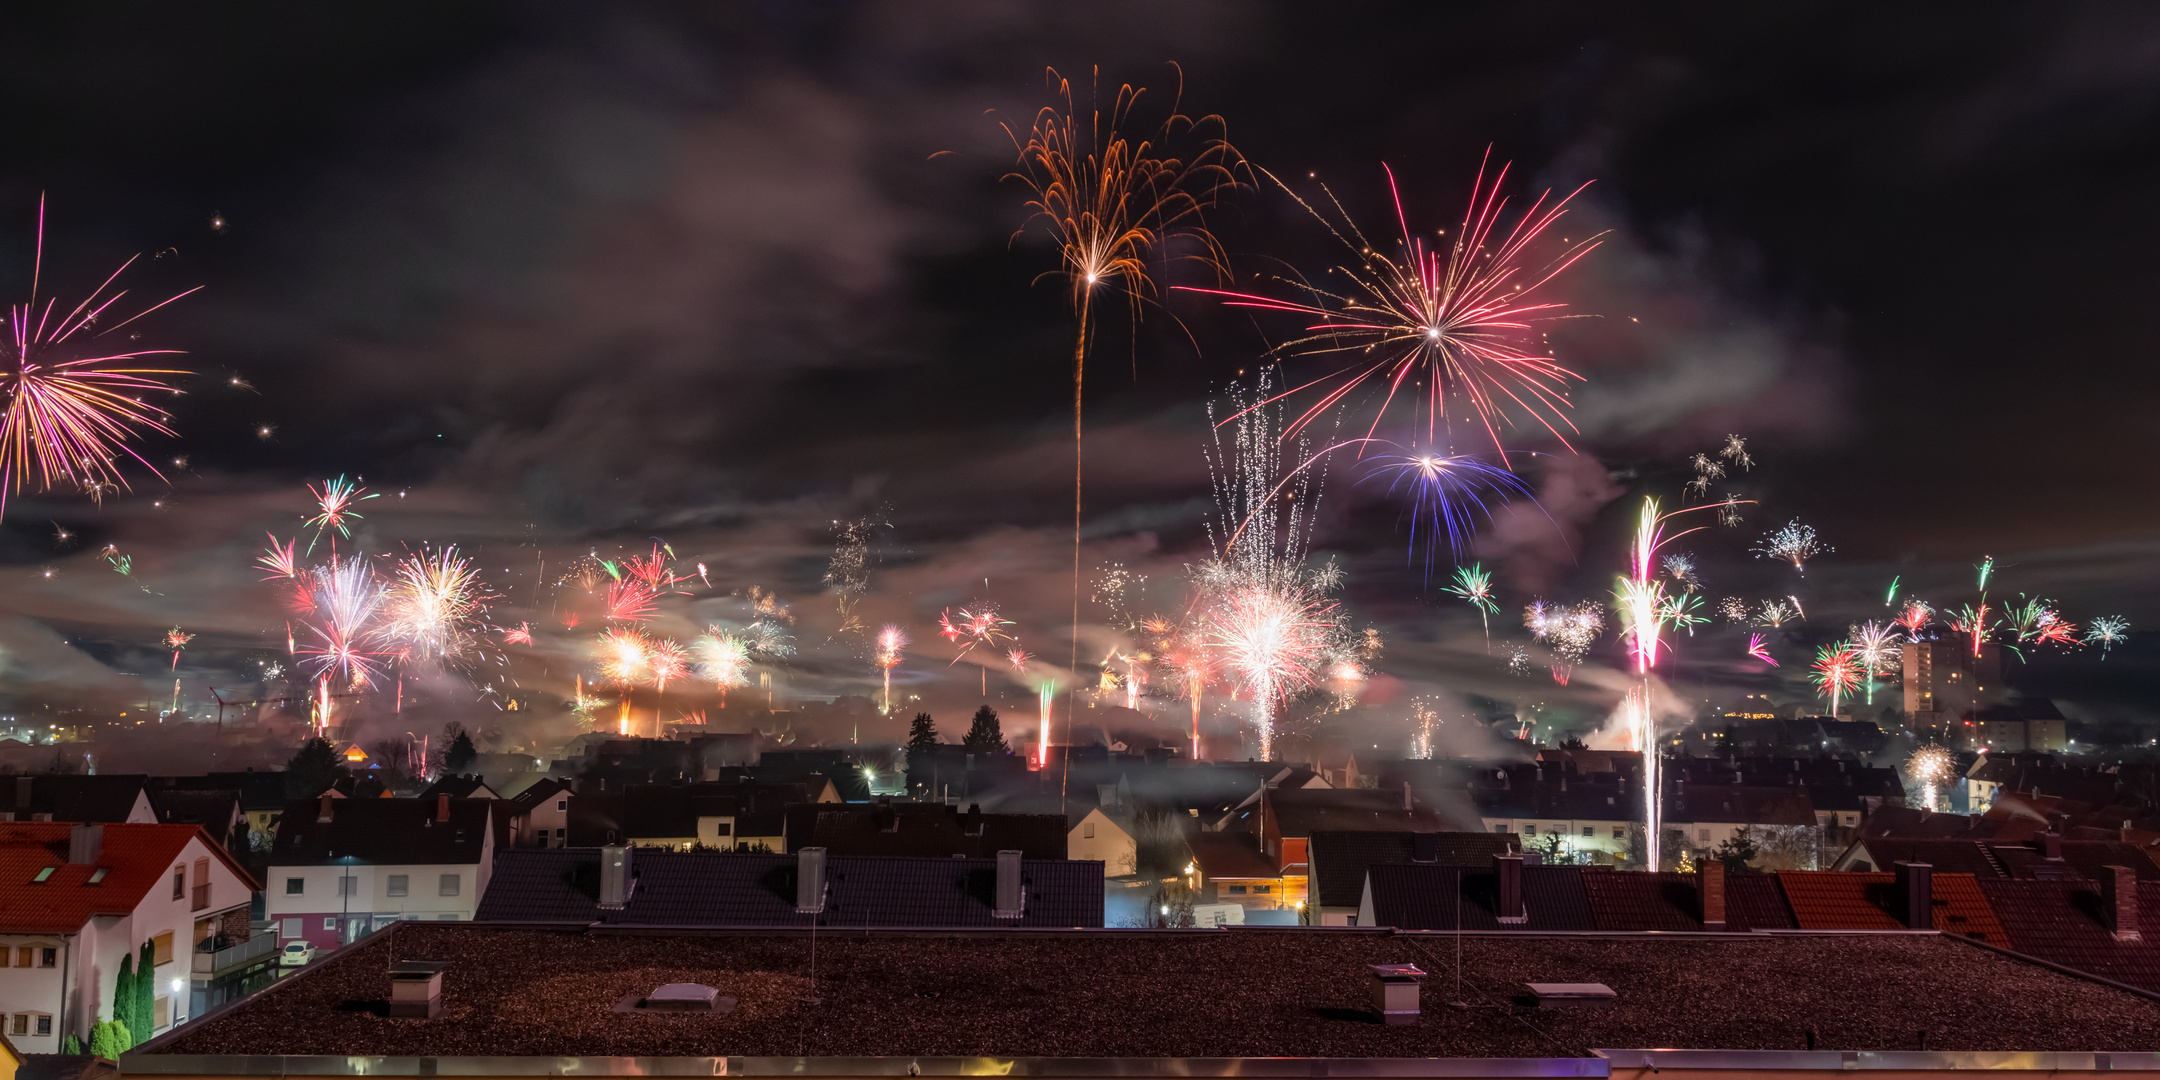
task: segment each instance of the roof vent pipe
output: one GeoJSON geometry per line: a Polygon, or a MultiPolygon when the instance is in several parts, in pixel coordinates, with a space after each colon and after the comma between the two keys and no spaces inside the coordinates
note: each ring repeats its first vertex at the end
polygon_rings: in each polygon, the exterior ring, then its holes
{"type": "Polygon", "coordinates": [[[1524,925],[1528,921],[1523,896],[1523,873],[1524,857],[1520,852],[1495,856],[1495,867],[1498,880],[1498,907],[1496,922],[1505,925],[1524,925]]]}
{"type": "Polygon", "coordinates": [[[1427,975],[1413,963],[1368,965],[1375,978],[1375,1007],[1383,1022],[1389,1025],[1407,1025],[1417,1023],[1420,1017],[1420,981],[1427,975]]]}
{"type": "Polygon", "coordinates": [[[800,914],[819,914],[824,912],[826,903],[826,879],[825,868],[827,849],[823,847],[804,847],[798,851],[796,912],[800,914]]]}
{"type": "Polygon", "coordinates": [[[996,855],[995,901],[992,917],[1000,919],[1020,919],[1024,912],[1025,890],[1022,875],[1022,852],[1015,850],[999,850],[996,855]]]}

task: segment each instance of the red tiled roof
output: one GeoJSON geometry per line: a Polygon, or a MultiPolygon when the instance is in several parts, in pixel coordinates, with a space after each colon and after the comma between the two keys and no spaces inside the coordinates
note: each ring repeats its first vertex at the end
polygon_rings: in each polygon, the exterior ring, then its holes
{"type": "MultiPolygon", "coordinates": [[[[1672,872],[1607,871],[1585,875],[1584,883],[1598,929],[1618,931],[1703,931],[1700,918],[1701,900],[1698,875],[1672,872]]],[[[1795,929],[1774,877],[1760,874],[1735,874],[1726,876],[1726,929],[1736,932],[1764,929],[1795,929]]]]}
{"type": "Polygon", "coordinates": [[[189,841],[202,836],[206,846],[252,889],[253,879],[195,824],[104,824],[101,853],[95,864],[67,865],[70,823],[0,823],[0,933],[66,933],[78,930],[94,915],[124,915],[133,911],[153,887],[161,887],[189,841]],[[97,867],[108,868],[104,879],[94,886],[87,882],[97,867]],[[34,882],[37,873],[49,867],[54,870],[45,882],[34,882]]]}
{"type": "MultiPolygon", "coordinates": [[[[1788,871],[1777,874],[1800,929],[1814,930],[1906,930],[1895,894],[1895,874],[1830,871],[1788,871]]],[[[2008,948],[2010,940],[1972,874],[1934,873],[1932,879],[1934,929],[2008,948]]]]}
{"type": "MultiPolygon", "coordinates": [[[[2160,993],[2160,936],[2147,929],[2141,941],[2117,942],[2101,920],[2101,893],[2093,883],[2080,881],[1997,880],[1979,883],[2010,933],[2006,947],[2036,958],[2160,993]]],[[[2137,906],[2141,928],[2160,925],[2160,883],[2140,882],[2137,906]]]]}

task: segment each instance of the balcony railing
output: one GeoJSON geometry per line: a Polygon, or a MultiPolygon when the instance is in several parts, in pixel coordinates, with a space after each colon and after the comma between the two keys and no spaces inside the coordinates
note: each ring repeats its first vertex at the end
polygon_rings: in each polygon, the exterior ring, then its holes
{"type": "Polygon", "coordinates": [[[193,957],[192,972],[196,975],[217,975],[261,960],[277,952],[277,935],[265,933],[238,941],[221,936],[210,938],[199,944],[193,957]]]}
{"type": "Polygon", "coordinates": [[[209,907],[211,898],[210,884],[206,882],[193,887],[191,911],[202,911],[209,907]]]}

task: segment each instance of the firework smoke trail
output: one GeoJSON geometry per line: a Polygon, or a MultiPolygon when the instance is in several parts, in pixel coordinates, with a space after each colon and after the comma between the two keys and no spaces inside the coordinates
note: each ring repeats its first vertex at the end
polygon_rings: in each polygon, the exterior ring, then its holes
{"type": "Polygon", "coordinates": [[[1954,776],[1955,758],[1948,749],[1938,745],[1931,744],[1918,748],[1906,763],[1905,770],[1908,776],[1922,787],[1924,807],[1932,812],[1940,809],[1938,789],[1947,786],[1954,776]]]}
{"type": "Polygon", "coordinates": [[[1680,514],[1713,507],[1714,503],[1660,515],[1656,499],[1646,497],[1638,516],[1638,524],[1629,559],[1629,573],[1616,583],[1615,593],[1626,639],[1640,685],[1629,691],[1638,743],[1644,761],[1646,856],[1649,868],[1659,868],[1660,792],[1656,722],[1652,706],[1651,673],[1658,659],[1669,615],[1660,568],[1660,552],[1665,545],[1698,529],[1687,529],[1668,535],[1664,523],[1680,514]]]}
{"type": "Polygon", "coordinates": [[[1456,583],[1446,590],[1473,604],[1480,613],[1484,628],[1487,649],[1490,653],[1490,639],[1489,616],[1498,612],[1498,607],[1493,598],[1493,587],[1489,573],[1483,571],[1481,564],[1474,564],[1469,567],[1457,567],[1456,583]]]}
{"type": "MultiPolygon", "coordinates": [[[[341,537],[350,537],[349,523],[363,517],[352,509],[356,503],[378,497],[341,475],[325,482],[318,488],[312,485],[307,488],[316,501],[318,513],[313,517],[305,519],[304,524],[316,530],[316,535],[307,550],[310,555],[327,530],[334,530],[341,537]]],[[[334,539],[331,548],[332,557],[337,556],[334,539]]]]}
{"type": "Polygon", "coordinates": [[[1873,620],[1850,627],[1848,640],[1866,678],[1866,702],[1871,706],[1875,679],[1897,670],[1901,657],[1896,624],[1885,625],[1873,620]]]}
{"type": "Polygon", "coordinates": [[[902,628],[893,624],[887,624],[879,631],[874,658],[875,665],[881,670],[883,682],[884,712],[890,716],[890,672],[901,660],[909,638],[902,628]]]}
{"type": "Polygon", "coordinates": [[[1573,668],[1585,659],[1590,648],[1603,632],[1604,617],[1601,605],[1587,600],[1571,606],[1538,600],[1525,607],[1524,624],[1535,639],[1546,646],[1552,653],[1551,673],[1556,684],[1567,685],[1573,668]]]}
{"type": "Polygon", "coordinates": [[[102,321],[126,291],[106,292],[140,256],[132,257],[79,303],[61,315],[54,299],[39,302],[46,203],[41,195],[29,299],[8,309],[10,351],[0,376],[0,516],[4,516],[7,498],[34,482],[38,491],[50,490],[57,481],[73,484],[101,499],[106,489],[128,487],[117,463],[123,454],[162,478],[162,474],[126,442],[143,430],[172,436],[169,412],[144,400],[150,395],[178,393],[160,377],[189,374],[183,370],[124,366],[154,356],[179,355],[179,349],[132,349],[104,352],[97,340],[197,290],[190,289],[108,326],[102,321]]]}
{"type": "Polygon", "coordinates": [[[1819,692],[1830,700],[1832,718],[1836,719],[1841,696],[1860,686],[1864,668],[1853,645],[1845,641],[1819,647],[1815,661],[1811,666],[1811,680],[1819,692]]]}
{"type": "MultiPolygon", "coordinates": [[[[164,638],[165,645],[172,650],[172,661],[171,670],[176,673],[177,669],[177,661],[180,653],[195,635],[186,633],[178,626],[174,626],[164,638]]],[[[169,711],[176,712],[180,681],[176,676],[172,702],[169,711]]]]}
{"type": "Polygon", "coordinates": [[[1224,138],[1199,136],[1200,126],[1223,127],[1219,117],[1189,118],[1173,109],[1153,137],[1136,137],[1127,130],[1144,89],[1121,85],[1108,114],[1093,106],[1084,125],[1073,103],[1070,81],[1059,78],[1056,92],[1065,108],[1045,107],[1036,113],[1025,139],[1008,127],[1019,161],[1012,175],[1029,191],[1030,222],[1043,221],[1059,250],[1059,273],[1066,278],[1078,323],[1073,356],[1075,475],[1071,666],[1076,670],[1080,620],[1084,373],[1098,289],[1122,292],[1137,323],[1154,290],[1147,257],[1173,236],[1193,242],[1194,257],[1222,276],[1228,259],[1204,225],[1204,213],[1224,191],[1235,187],[1242,159],[1224,138]],[[1171,157],[1162,149],[1185,137],[1199,140],[1191,158],[1171,157]]]}
{"type": "Polygon", "coordinates": [[[1763,633],[1751,633],[1747,651],[1748,655],[1767,664],[1772,667],[1780,666],[1777,660],[1768,652],[1763,633]]]}
{"type": "Polygon", "coordinates": [[[1261,760],[1272,760],[1275,710],[1317,682],[1323,647],[1337,624],[1337,604],[1295,585],[1285,586],[1256,583],[1235,588],[1213,609],[1211,643],[1222,652],[1224,664],[1250,692],[1254,705],[1254,724],[1260,745],[1261,760]]]}
{"type": "Polygon", "coordinates": [[[2101,647],[2102,662],[2107,658],[2108,650],[2125,639],[2129,626],[2128,619],[2118,616],[2099,616],[2091,620],[2086,631],[2084,642],[2089,645],[2096,644],[2101,647]]]}
{"type": "Polygon", "coordinates": [[[1519,496],[1537,505],[1530,486],[1512,472],[1466,455],[1439,455],[1428,453],[1379,457],[1366,479],[1387,476],[1390,495],[1407,486],[1412,498],[1410,556],[1414,561],[1418,548],[1420,522],[1427,522],[1424,547],[1424,572],[1429,583],[1436,553],[1443,535],[1451,553],[1460,553],[1471,541],[1479,514],[1490,520],[1491,510],[1484,498],[1489,495],[1504,504],[1519,496]]]}
{"type": "Polygon", "coordinates": [[[1283,392],[1283,398],[1322,386],[1318,399],[1289,426],[1292,435],[1364,385],[1385,386],[1369,438],[1405,385],[1422,384],[1426,446],[1446,443],[1439,428],[1453,400],[1466,405],[1496,449],[1505,454],[1499,430],[1511,405],[1525,411],[1565,446],[1567,382],[1582,378],[1549,354],[1535,324],[1557,317],[1563,303],[1540,299],[1540,290],[1602,242],[1598,236],[1568,246],[1540,269],[1530,266],[1530,250],[1565,214],[1577,191],[1550,203],[1548,190],[1503,232],[1505,165],[1486,183],[1489,155],[1475,178],[1462,225],[1443,253],[1409,228],[1394,174],[1385,169],[1401,235],[1392,257],[1363,235],[1328,191],[1336,218],[1323,214],[1271,175],[1272,180],[1354,252],[1354,264],[1333,268],[1349,283],[1339,292],[1302,282],[1285,283],[1302,297],[1289,299],[1213,289],[1192,290],[1220,297],[1229,306],[1289,313],[1308,319],[1304,335],[1277,347],[1273,355],[1346,355],[1356,358],[1344,368],[1283,392]]]}
{"type": "Polygon", "coordinates": [[[1834,549],[1820,543],[1815,530],[1795,520],[1767,535],[1752,550],[1760,557],[1790,562],[1796,570],[1804,573],[1804,561],[1834,549]]]}

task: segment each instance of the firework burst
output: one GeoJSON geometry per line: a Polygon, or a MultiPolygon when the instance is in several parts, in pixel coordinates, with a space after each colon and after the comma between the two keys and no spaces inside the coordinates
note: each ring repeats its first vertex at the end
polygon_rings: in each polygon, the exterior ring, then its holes
{"type": "Polygon", "coordinates": [[[397,564],[387,591],[382,633],[386,640],[397,643],[405,659],[451,664],[470,657],[476,645],[489,598],[474,566],[451,546],[406,557],[397,564]]]}
{"type": "Polygon", "coordinates": [[[1492,511],[1488,498],[1504,504],[1518,497],[1537,505],[1529,485],[1511,471],[1466,455],[1425,454],[1379,457],[1366,479],[1386,477],[1390,495],[1407,488],[1412,500],[1409,548],[1413,560],[1417,555],[1422,525],[1425,570],[1428,580],[1442,539],[1450,551],[1459,553],[1470,543],[1479,517],[1490,519],[1492,511]]]}
{"type": "Polygon", "coordinates": [[[1902,658],[1896,624],[1885,625],[1873,620],[1849,628],[1848,639],[1866,678],[1866,701],[1871,705],[1875,679],[1897,672],[1902,658]]]}
{"type": "Polygon", "coordinates": [[[2087,626],[2084,642],[2089,645],[2100,645],[2103,662],[2109,649],[2125,640],[2129,627],[2128,619],[2118,616],[2100,616],[2092,619],[2087,626]]]}
{"type": "Polygon", "coordinates": [[[369,686],[382,671],[382,660],[378,649],[381,639],[376,622],[383,596],[383,587],[368,563],[362,559],[333,560],[326,565],[310,569],[309,588],[312,603],[309,644],[294,650],[318,681],[323,706],[317,722],[328,724],[329,685],[333,679],[353,687],[369,686]]]}
{"type": "Polygon", "coordinates": [[[1924,807],[1931,811],[1940,810],[1939,799],[1940,790],[1952,783],[1955,775],[1955,758],[1948,749],[1939,745],[1930,744],[1918,748],[1908,760],[1905,766],[1906,775],[1921,787],[1924,807]]]}
{"type": "MultiPolygon", "coordinates": [[[[310,542],[309,553],[327,531],[333,530],[341,537],[350,538],[350,523],[363,517],[352,508],[359,502],[378,497],[373,493],[367,493],[364,488],[341,475],[323,483],[319,488],[312,485],[307,488],[316,501],[317,513],[303,522],[316,530],[316,538],[310,542]]],[[[334,555],[336,546],[334,540],[332,550],[334,555]]]]}
{"type": "Polygon", "coordinates": [[[1555,682],[1565,686],[1574,667],[1583,661],[1604,629],[1604,615],[1601,605],[1588,600],[1572,605],[1553,604],[1539,599],[1525,608],[1524,624],[1536,640],[1546,646],[1552,657],[1551,670],[1555,682]]]}
{"type": "Polygon", "coordinates": [[[1810,668],[1810,678],[1820,694],[1828,698],[1831,704],[1831,717],[1836,718],[1841,697],[1859,687],[1863,677],[1864,667],[1855,648],[1850,643],[1839,642],[1819,647],[1815,661],[1810,668]]]}
{"type": "Polygon", "coordinates": [[[1930,624],[1935,613],[1933,608],[1923,600],[1909,598],[1894,623],[1902,629],[1908,639],[1917,640],[1919,636],[1930,624]]]}
{"type": "Polygon", "coordinates": [[[650,620],[657,612],[658,595],[652,587],[639,579],[629,578],[611,582],[606,592],[605,616],[608,621],[621,622],[640,622],[650,620]]]}
{"type": "Polygon", "coordinates": [[[884,711],[890,715],[890,672],[903,658],[905,649],[909,642],[908,636],[902,628],[894,624],[885,624],[877,636],[873,662],[880,670],[883,682],[884,711]]]}
{"type": "Polygon", "coordinates": [[[1541,289],[1600,244],[1600,236],[1567,245],[1553,258],[1538,265],[1533,254],[1543,236],[1563,218],[1576,192],[1555,201],[1545,192],[1510,225],[1504,225],[1506,202],[1500,195],[1509,168],[1503,165],[1487,184],[1488,158],[1474,180],[1463,222],[1452,242],[1432,244],[1410,229],[1394,174],[1385,170],[1401,236],[1390,254],[1364,236],[1329,192],[1332,218],[1274,180],[1355,254],[1353,262],[1334,269],[1343,284],[1327,287],[1292,281],[1293,298],[1206,289],[1232,306],[1286,313],[1307,319],[1303,334],[1278,347],[1276,354],[1353,357],[1337,370],[1284,392],[1284,397],[1315,389],[1317,398],[1289,427],[1292,435],[1363,386],[1381,387],[1382,399],[1371,426],[1375,431],[1395,398],[1407,386],[1425,420],[1424,444],[1443,444],[1441,425],[1456,400],[1466,406],[1496,450],[1505,453],[1499,428],[1514,424],[1510,411],[1517,408],[1566,445],[1567,383],[1582,378],[1550,355],[1536,325],[1556,317],[1564,304],[1542,298],[1541,289]]]}
{"type": "Polygon", "coordinates": [[[1804,572],[1804,561],[1834,549],[1820,543],[1814,528],[1794,521],[1765,536],[1752,550],[1760,557],[1790,562],[1797,570],[1804,572]]]}
{"type": "Polygon", "coordinates": [[[1262,760],[1271,760],[1278,708],[1318,682],[1324,649],[1338,621],[1336,603],[1295,586],[1287,588],[1256,584],[1231,590],[1212,611],[1210,642],[1220,652],[1225,666],[1248,692],[1254,707],[1253,719],[1262,760]]]}
{"type": "Polygon", "coordinates": [[[1772,667],[1780,666],[1778,662],[1768,651],[1764,635],[1760,633],[1751,633],[1747,651],[1749,656],[1772,667]]]}
{"type": "Polygon", "coordinates": [[[1458,567],[1454,585],[1448,587],[1447,591],[1469,602],[1479,611],[1484,628],[1488,652],[1490,649],[1490,636],[1489,617],[1499,611],[1494,595],[1490,574],[1482,569],[1481,563],[1467,567],[1458,567]]]}
{"type": "Polygon", "coordinates": [[[132,257],[73,308],[61,313],[55,300],[38,298],[44,234],[45,203],[41,196],[29,299],[8,309],[11,351],[0,370],[0,479],[0,515],[4,515],[6,499],[29,485],[43,492],[61,483],[99,494],[128,485],[119,461],[129,457],[157,476],[159,471],[127,444],[143,431],[172,435],[169,413],[146,398],[179,393],[165,378],[188,374],[181,370],[136,366],[148,357],[178,355],[178,349],[105,348],[99,339],[197,290],[188,290],[135,314],[106,324],[126,290],[107,292],[139,257],[132,257]]]}

